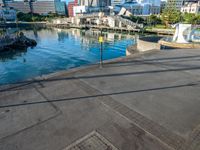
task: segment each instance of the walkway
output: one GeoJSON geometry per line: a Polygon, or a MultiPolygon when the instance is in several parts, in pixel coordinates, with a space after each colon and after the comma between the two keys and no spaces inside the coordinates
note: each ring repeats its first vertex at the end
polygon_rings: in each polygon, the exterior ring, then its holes
{"type": "Polygon", "coordinates": [[[115,62],[106,64],[102,69],[96,66],[92,66],[85,69],[76,69],[69,72],[63,72],[19,84],[1,87],[0,90],[0,150],[112,150],[196,150],[200,150],[200,62],[200,50],[174,50],[172,51],[157,51],[121,59],[115,62]]]}

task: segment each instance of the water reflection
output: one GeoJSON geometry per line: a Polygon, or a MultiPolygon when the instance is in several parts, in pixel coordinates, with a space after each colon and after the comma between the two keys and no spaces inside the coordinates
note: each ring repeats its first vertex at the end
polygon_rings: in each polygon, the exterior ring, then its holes
{"type": "MultiPolygon", "coordinates": [[[[25,31],[25,35],[36,40],[36,41],[40,43],[42,39],[43,40],[46,40],[52,38],[54,38],[56,34],[58,42],[63,42],[71,37],[72,38],[77,42],[80,44],[81,49],[90,50],[93,48],[98,47],[98,38],[100,34],[100,32],[99,31],[81,30],[83,31],[76,29],[67,30],[61,29],[56,29],[50,28],[52,29],[45,29],[47,30],[39,29],[27,30],[23,30],[24,33],[25,31]]],[[[125,35],[112,33],[103,33],[104,40],[104,46],[107,47],[108,47],[110,43],[112,45],[119,41],[127,38],[129,39],[133,39],[133,36],[129,35],[125,35]]],[[[25,54],[29,50],[25,49],[12,50],[5,52],[1,52],[0,55],[0,61],[5,61],[10,59],[14,59],[16,57],[20,57],[25,55],[25,54]]],[[[49,47],[51,44],[52,43],[49,43],[49,47]]],[[[69,44],[71,43],[66,43],[69,44]]]]}
{"type": "MultiPolygon", "coordinates": [[[[45,74],[51,73],[56,71],[69,69],[75,67],[96,63],[99,61],[100,55],[100,46],[98,42],[99,31],[83,31],[76,29],[46,29],[38,30],[32,29],[34,30],[23,30],[23,31],[27,37],[37,40],[37,46],[33,48],[29,48],[24,50],[14,50],[7,52],[0,53],[0,84],[10,83],[20,81],[45,74]]],[[[134,37],[120,34],[108,33],[103,34],[105,41],[103,45],[103,58],[104,60],[125,56],[125,50],[128,45],[132,45],[134,42],[134,37]]]]}
{"type": "Polygon", "coordinates": [[[5,51],[0,53],[0,61],[4,62],[10,60],[11,59],[15,59],[15,57],[23,57],[27,51],[27,49],[22,49],[24,50],[20,49],[22,50],[13,50],[5,51]]]}

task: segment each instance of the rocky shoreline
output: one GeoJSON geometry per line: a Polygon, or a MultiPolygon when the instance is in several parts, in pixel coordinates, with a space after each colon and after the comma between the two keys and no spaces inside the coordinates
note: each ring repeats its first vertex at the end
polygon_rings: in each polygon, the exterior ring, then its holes
{"type": "Polygon", "coordinates": [[[37,45],[37,42],[35,40],[27,38],[23,33],[24,32],[21,32],[15,35],[7,35],[3,37],[0,38],[0,52],[5,51],[16,49],[25,49],[29,47],[33,47],[37,45]]]}

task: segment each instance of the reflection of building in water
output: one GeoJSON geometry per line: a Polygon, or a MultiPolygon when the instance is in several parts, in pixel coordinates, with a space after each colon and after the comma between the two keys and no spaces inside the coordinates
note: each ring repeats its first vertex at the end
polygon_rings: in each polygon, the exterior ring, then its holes
{"type": "Polygon", "coordinates": [[[115,38],[115,34],[113,33],[107,33],[107,40],[110,41],[114,42],[115,38]]]}
{"type": "Polygon", "coordinates": [[[64,41],[64,40],[69,38],[69,34],[70,33],[61,31],[59,32],[58,33],[58,41],[64,41]]]}
{"type": "MultiPolygon", "coordinates": [[[[52,31],[50,33],[52,32],[52,34],[57,34],[58,36],[58,41],[61,41],[67,38],[71,38],[78,42],[79,43],[81,43],[81,45],[80,45],[82,49],[87,50],[91,49],[92,47],[96,47],[98,44],[98,38],[100,34],[100,32],[98,31],[89,31],[91,30],[82,31],[78,29],[56,29],[52,31]]],[[[114,42],[116,40],[120,40],[127,36],[128,35],[124,35],[112,33],[104,33],[104,38],[105,42],[108,41],[114,42]]],[[[50,35],[51,34],[47,35],[50,36],[50,35]]],[[[130,37],[131,39],[131,34],[130,37]]]]}
{"type": "Polygon", "coordinates": [[[34,28],[33,31],[35,38],[38,39],[38,36],[37,29],[34,28]]]}

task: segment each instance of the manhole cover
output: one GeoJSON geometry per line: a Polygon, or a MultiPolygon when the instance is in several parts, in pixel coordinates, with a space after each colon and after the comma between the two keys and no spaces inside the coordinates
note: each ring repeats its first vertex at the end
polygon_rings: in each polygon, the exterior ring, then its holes
{"type": "Polygon", "coordinates": [[[90,133],[89,134],[73,143],[64,149],[65,150],[118,150],[117,148],[113,146],[110,142],[101,135],[95,131],[94,131],[90,133]]]}

